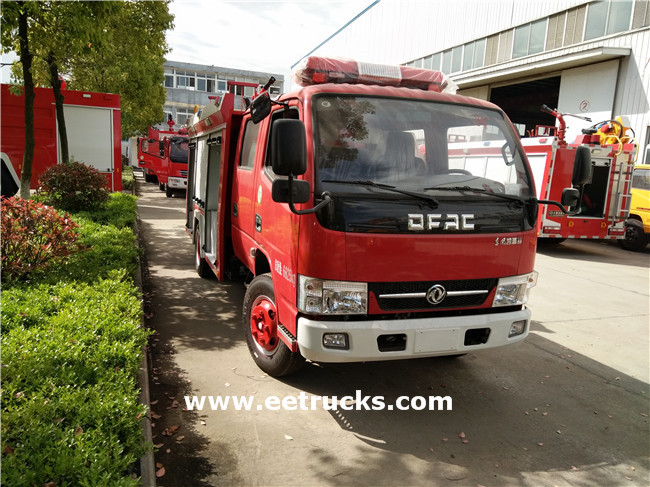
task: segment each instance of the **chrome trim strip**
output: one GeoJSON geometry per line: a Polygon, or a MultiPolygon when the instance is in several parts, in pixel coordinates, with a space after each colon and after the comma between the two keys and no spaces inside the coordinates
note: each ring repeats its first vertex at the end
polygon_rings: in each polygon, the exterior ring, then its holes
{"type": "MultiPolygon", "coordinates": [[[[421,298],[426,298],[426,293],[401,293],[397,294],[382,294],[377,297],[380,299],[388,299],[421,298]]],[[[470,291],[448,291],[446,296],[463,296],[485,294],[490,292],[487,290],[472,290],[470,291]]]]}

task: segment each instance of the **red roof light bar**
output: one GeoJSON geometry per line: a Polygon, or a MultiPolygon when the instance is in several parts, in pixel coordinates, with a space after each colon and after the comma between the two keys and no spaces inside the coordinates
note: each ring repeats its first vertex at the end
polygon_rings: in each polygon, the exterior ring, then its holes
{"type": "Polygon", "coordinates": [[[446,88],[450,87],[450,82],[442,72],[405,66],[397,66],[358,62],[353,60],[310,56],[301,62],[294,73],[294,81],[302,86],[307,86],[328,83],[341,83],[388,86],[413,88],[429,91],[443,92],[446,88]]]}

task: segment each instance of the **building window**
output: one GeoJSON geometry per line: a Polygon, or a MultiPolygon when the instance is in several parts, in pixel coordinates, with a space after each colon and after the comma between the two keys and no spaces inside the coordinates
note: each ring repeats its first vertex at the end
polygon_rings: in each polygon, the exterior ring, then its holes
{"type": "Polygon", "coordinates": [[[176,71],[176,87],[185,89],[194,90],[196,86],[196,74],[192,72],[176,71]]]}
{"type": "Polygon", "coordinates": [[[517,58],[538,53],[544,50],[548,19],[544,19],[539,21],[524,25],[516,28],[514,35],[513,52],[512,57],[517,58]]]}
{"type": "Polygon", "coordinates": [[[629,29],[632,11],[633,0],[607,0],[590,3],[588,6],[587,17],[584,40],[588,40],[624,31],[629,29]]]}
{"type": "Polygon", "coordinates": [[[463,46],[457,46],[452,49],[452,63],[451,72],[455,73],[456,72],[461,72],[462,68],[463,46]]]}
{"type": "Polygon", "coordinates": [[[484,64],[486,44],[486,39],[485,38],[469,43],[464,46],[463,67],[464,71],[476,68],[482,67],[484,64]]]}
{"type": "Polygon", "coordinates": [[[174,88],[174,76],[173,71],[169,70],[165,70],[165,79],[164,86],[167,88],[174,88]]]}
{"type": "Polygon", "coordinates": [[[186,125],[191,124],[192,118],[194,113],[186,110],[177,110],[176,115],[176,120],[173,121],[177,122],[175,126],[182,126],[186,125]]]}
{"type": "Polygon", "coordinates": [[[442,72],[446,74],[447,74],[451,73],[452,63],[452,52],[451,50],[447,50],[442,53],[442,72]]]}
{"type": "Polygon", "coordinates": [[[217,79],[217,91],[220,92],[226,92],[227,90],[227,81],[224,79],[217,79]]]}
{"type": "Polygon", "coordinates": [[[214,92],[215,82],[214,80],[215,76],[213,75],[202,73],[197,73],[196,82],[196,87],[197,91],[207,92],[210,93],[214,92]]]}
{"type": "Polygon", "coordinates": [[[438,71],[441,70],[441,66],[442,54],[440,53],[436,53],[431,56],[431,69],[438,71]]]}

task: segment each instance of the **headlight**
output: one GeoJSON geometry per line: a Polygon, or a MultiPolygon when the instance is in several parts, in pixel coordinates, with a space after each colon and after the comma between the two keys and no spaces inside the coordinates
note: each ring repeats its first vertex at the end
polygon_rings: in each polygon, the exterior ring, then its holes
{"type": "Polygon", "coordinates": [[[328,281],[299,275],[298,286],[298,309],[304,313],[315,314],[367,314],[367,283],[340,281],[328,281]]]}
{"type": "Polygon", "coordinates": [[[499,279],[496,292],[492,306],[495,307],[503,306],[522,305],[527,302],[530,289],[536,285],[538,274],[535,270],[529,274],[499,279]]]}

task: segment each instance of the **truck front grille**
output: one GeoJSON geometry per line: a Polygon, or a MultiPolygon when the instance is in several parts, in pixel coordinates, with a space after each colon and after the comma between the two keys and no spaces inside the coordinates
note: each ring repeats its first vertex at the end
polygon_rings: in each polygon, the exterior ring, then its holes
{"type": "Polygon", "coordinates": [[[406,311],[460,308],[481,306],[497,284],[497,279],[479,279],[475,280],[434,281],[414,282],[403,282],[369,283],[368,288],[374,295],[381,309],[387,311],[406,311]],[[441,285],[446,290],[446,296],[437,304],[432,304],[427,298],[428,291],[437,285],[441,285]]]}

